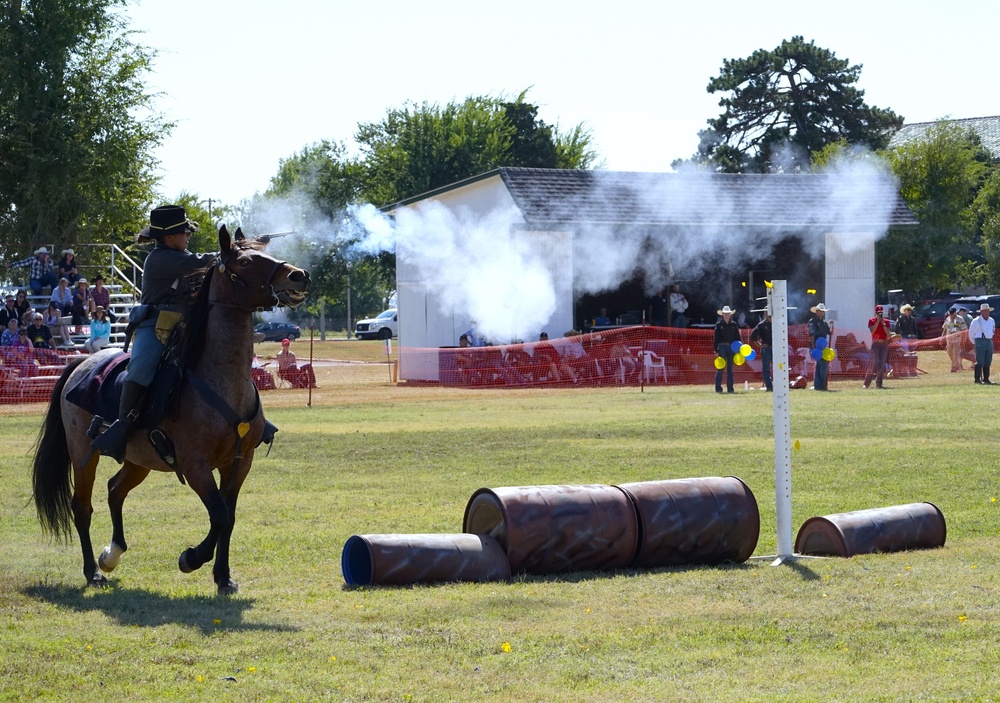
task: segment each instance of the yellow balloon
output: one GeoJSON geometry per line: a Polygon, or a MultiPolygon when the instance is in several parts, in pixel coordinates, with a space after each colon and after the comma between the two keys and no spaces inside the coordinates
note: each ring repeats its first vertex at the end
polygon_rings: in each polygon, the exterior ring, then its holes
{"type": "Polygon", "coordinates": [[[722,357],[716,357],[714,361],[714,366],[715,364],[716,369],[721,370],[726,367],[726,360],[722,357]]]}
{"type": "Polygon", "coordinates": [[[736,353],[733,357],[733,361],[737,366],[745,364],[745,357],[740,353],[736,353]]]}
{"type": "Polygon", "coordinates": [[[825,347],[822,352],[822,359],[828,362],[834,360],[836,353],[834,349],[830,347],[825,347]]]}
{"type": "Polygon", "coordinates": [[[739,353],[744,357],[749,356],[752,351],[752,347],[748,344],[742,344],[739,353]]]}

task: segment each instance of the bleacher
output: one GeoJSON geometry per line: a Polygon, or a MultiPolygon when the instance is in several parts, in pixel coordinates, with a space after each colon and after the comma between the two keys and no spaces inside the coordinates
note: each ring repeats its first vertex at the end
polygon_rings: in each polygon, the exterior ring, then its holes
{"type": "MultiPolygon", "coordinates": [[[[43,355],[36,352],[35,360],[28,368],[5,355],[0,355],[0,403],[17,403],[47,401],[67,359],[71,356],[86,353],[84,345],[90,335],[89,325],[74,326],[71,316],[63,316],[59,325],[50,327],[57,350],[43,355]]],[[[107,277],[108,266],[88,265],[85,260],[78,265],[81,275],[89,281],[101,273],[107,276],[105,287],[109,293],[109,308],[115,319],[111,326],[110,342],[112,347],[122,347],[130,310],[137,302],[140,292],[136,282],[141,278],[141,267],[127,254],[115,245],[111,245],[111,275],[107,277]]],[[[28,301],[33,310],[44,314],[51,298],[51,289],[44,288],[41,295],[31,295],[26,280],[11,280],[5,288],[9,290],[29,290],[28,301]]],[[[26,275],[27,270],[18,270],[13,275],[26,275]]],[[[55,247],[49,245],[48,249],[55,252],[55,247]]]]}

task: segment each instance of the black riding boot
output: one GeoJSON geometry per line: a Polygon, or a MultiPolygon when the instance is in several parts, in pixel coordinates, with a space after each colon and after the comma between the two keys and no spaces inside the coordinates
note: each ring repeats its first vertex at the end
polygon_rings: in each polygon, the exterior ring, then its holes
{"type": "Polygon", "coordinates": [[[977,385],[981,383],[981,366],[977,364],[974,367],[974,381],[977,385]]]}
{"type": "Polygon", "coordinates": [[[117,462],[123,462],[127,442],[133,426],[137,420],[140,407],[146,388],[138,383],[127,381],[123,384],[120,401],[119,418],[106,430],[92,442],[91,446],[99,451],[102,455],[111,457],[117,462]]]}
{"type": "Polygon", "coordinates": [[[990,366],[984,366],[982,370],[982,374],[983,384],[991,385],[994,383],[989,380],[990,366]]]}

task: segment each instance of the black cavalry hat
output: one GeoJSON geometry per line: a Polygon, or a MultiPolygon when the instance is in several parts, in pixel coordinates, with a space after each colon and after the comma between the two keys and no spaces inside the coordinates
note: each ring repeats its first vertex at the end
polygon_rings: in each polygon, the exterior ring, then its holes
{"type": "Polygon", "coordinates": [[[165,205],[153,209],[150,213],[150,225],[137,235],[139,239],[154,238],[175,234],[179,234],[197,231],[197,224],[188,219],[184,208],[177,205],[165,205]]]}

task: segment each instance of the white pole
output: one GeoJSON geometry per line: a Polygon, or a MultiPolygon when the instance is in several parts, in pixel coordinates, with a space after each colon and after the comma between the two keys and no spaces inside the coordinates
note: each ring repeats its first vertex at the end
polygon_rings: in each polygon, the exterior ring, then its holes
{"type": "Polygon", "coordinates": [[[786,280],[775,280],[767,291],[768,298],[767,303],[772,319],[772,375],[774,391],[774,425],[777,558],[772,565],[778,565],[793,555],[792,531],[790,411],[787,298],[786,280]]]}

